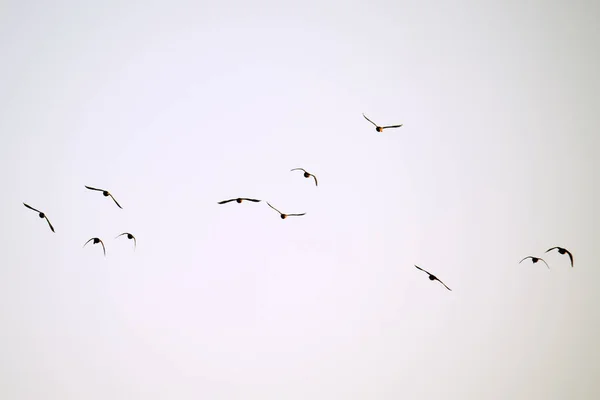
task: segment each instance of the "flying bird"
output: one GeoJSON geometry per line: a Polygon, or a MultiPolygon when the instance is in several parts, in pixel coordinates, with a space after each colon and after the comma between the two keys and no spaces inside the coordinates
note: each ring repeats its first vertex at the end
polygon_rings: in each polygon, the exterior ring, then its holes
{"type": "Polygon", "coordinates": [[[284,219],[288,217],[289,216],[302,216],[306,214],[307,213],[295,214],[285,214],[281,212],[274,207],[270,204],[267,201],[267,203],[269,206],[280,214],[281,219],[284,219]]]}
{"type": "Polygon", "coordinates": [[[106,253],[104,244],[101,239],[100,239],[96,237],[90,239],[82,246],[84,247],[91,241],[93,241],[93,244],[101,243],[101,244],[103,248],[104,256],[106,256],[106,253]]]}
{"type": "Polygon", "coordinates": [[[559,247],[554,247],[547,250],[546,253],[557,248],[559,253],[565,255],[563,254],[567,253],[570,259],[571,265],[573,268],[573,257],[571,253],[567,249],[559,247]]]}
{"type": "Polygon", "coordinates": [[[318,184],[316,176],[308,172],[302,168],[295,168],[290,171],[300,170],[304,172],[304,174],[303,174],[305,178],[313,177],[315,182],[315,185],[318,186],[318,184]]]}
{"type": "Polygon", "coordinates": [[[106,190],[102,189],[95,188],[87,186],[84,186],[88,189],[96,191],[101,191],[104,196],[106,197],[110,196],[118,207],[122,209],[122,208],[110,192],[106,190]]]}
{"type": "Polygon", "coordinates": [[[452,291],[449,287],[435,276],[427,271],[415,265],[416,268],[428,274],[429,276],[429,280],[433,281],[436,280],[440,282],[443,285],[450,291],[452,291]]]}
{"type": "Polygon", "coordinates": [[[136,247],[136,239],[134,235],[130,233],[126,232],[125,232],[115,237],[115,239],[126,234],[128,239],[133,239],[134,243],[134,251],[136,247]]]}
{"type": "Polygon", "coordinates": [[[363,113],[363,117],[368,121],[372,123],[376,128],[377,133],[378,132],[382,132],[384,129],[391,128],[397,128],[403,126],[403,124],[398,125],[386,126],[382,126],[384,127],[379,126],[371,120],[363,113]]]}
{"type": "Polygon", "coordinates": [[[232,201],[236,201],[238,203],[242,203],[242,201],[259,202],[261,202],[262,201],[257,199],[243,198],[233,198],[235,199],[224,200],[217,203],[220,204],[224,204],[228,203],[232,201]]]}
{"type": "Polygon", "coordinates": [[[538,257],[528,256],[524,258],[519,262],[519,264],[523,261],[527,259],[531,258],[533,264],[537,263],[539,261],[541,261],[545,263],[548,268],[549,269],[550,269],[548,265],[545,260],[542,259],[538,257]]]}
{"type": "Polygon", "coordinates": [[[56,232],[55,231],[52,225],[46,215],[42,212],[32,207],[25,203],[23,203],[25,207],[26,207],[37,212],[40,218],[45,218],[52,232],[56,232]]]}

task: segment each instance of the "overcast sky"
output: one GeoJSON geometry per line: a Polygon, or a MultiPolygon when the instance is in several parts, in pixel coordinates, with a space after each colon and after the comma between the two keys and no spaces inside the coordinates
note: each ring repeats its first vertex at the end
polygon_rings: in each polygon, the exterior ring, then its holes
{"type": "Polygon", "coordinates": [[[0,250],[0,398],[15,399],[258,399],[262,400],[351,399],[592,399],[600,397],[600,313],[598,245],[600,241],[600,174],[598,120],[600,107],[599,2],[395,1],[152,1],[5,1],[0,2],[0,214],[0,250]],[[404,124],[401,128],[377,133],[362,113],[381,125],[404,124]],[[88,191],[83,185],[109,189],[123,209],[98,192],[88,191]],[[558,245],[574,252],[574,269],[567,256],[545,250],[558,245]],[[264,202],[216,204],[233,197],[255,197],[264,202]],[[23,204],[45,211],[57,233],[23,204]],[[415,264],[436,274],[452,291],[429,279],[415,264]],[[282,220],[264,201],[287,213],[307,213],[282,220]],[[544,257],[550,268],[541,263],[518,262],[527,255],[544,257]],[[319,186],[295,170],[299,166],[317,175],[319,186]],[[99,245],[82,245],[94,236],[106,243],[106,258],[99,245]],[[126,237],[114,238],[125,230],[137,236],[137,250],[126,237]]]}

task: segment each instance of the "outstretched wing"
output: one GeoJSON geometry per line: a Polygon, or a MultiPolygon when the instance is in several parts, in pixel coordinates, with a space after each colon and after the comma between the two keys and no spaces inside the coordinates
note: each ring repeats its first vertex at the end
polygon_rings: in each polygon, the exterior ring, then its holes
{"type": "Polygon", "coordinates": [[[364,118],[375,126],[378,127],[377,124],[376,124],[367,117],[366,116],[363,112],[363,116],[364,118]]]}
{"type": "Polygon", "coordinates": [[[100,240],[101,246],[102,244],[104,256],[106,256],[106,252],[104,244],[102,240],[100,240]]]}
{"type": "Polygon", "coordinates": [[[242,200],[244,200],[254,202],[260,202],[262,201],[258,199],[242,198],[242,200]]]}
{"type": "Polygon", "coordinates": [[[279,210],[274,207],[268,202],[267,203],[269,206],[270,207],[279,213],[282,214],[284,214],[279,211],[279,210]]]}
{"type": "Polygon", "coordinates": [[[32,207],[25,203],[23,203],[25,207],[26,207],[39,213],[42,212],[32,207]]]}
{"type": "Polygon", "coordinates": [[[307,213],[302,213],[298,214],[285,214],[288,216],[302,216],[306,214],[307,213]]]}
{"type": "Polygon", "coordinates": [[[432,274],[425,270],[421,268],[416,265],[415,266],[416,268],[428,274],[428,275],[432,275],[432,274]]]}
{"type": "Polygon", "coordinates": [[[95,238],[92,238],[88,240],[83,246],[84,247],[91,241],[95,238]]]}
{"type": "Polygon", "coordinates": [[[386,126],[382,127],[382,129],[393,128],[398,128],[403,126],[403,124],[399,124],[401,125],[386,126]]]}
{"type": "Polygon", "coordinates": [[[550,251],[555,249],[559,249],[559,247],[553,247],[549,249],[544,253],[546,253],[550,251]]]}
{"type": "Polygon", "coordinates": [[[120,234],[116,237],[115,238],[115,239],[121,236],[128,234],[128,232],[123,232],[125,233],[120,234]]]}
{"type": "Polygon", "coordinates": [[[569,256],[571,264],[572,268],[573,266],[573,257],[570,251],[569,251],[565,249],[565,250],[569,256]]]}
{"type": "Polygon", "coordinates": [[[87,186],[85,186],[86,188],[92,190],[105,192],[103,191],[105,190],[101,189],[95,188],[87,186]]]}
{"type": "Polygon", "coordinates": [[[519,264],[523,261],[530,258],[533,258],[533,256],[528,256],[524,258],[519,262],[519,264]]]}
{"type": "Polygon", "coordinates": [[[218,202],[218,204],[224,204],[235,200],[237,199],[228,199],[230,200],[226,200],[218,202]]]}
{"type": "Polygon", "coordinates": [[[54,231],[55,233],[55,231],[52,225],[46,215],[45,218],[49,226],[53,233],[54,231]]]}
{"type": "Polygon", "coordinates": [[[132,237],[134,241],[134,250],[135,250],[137,246],[137,242],[135,236],[132,235],[132,237]]]}
{"type": "Polygon", "coordinates": [[[452,291],[446,284],[436,277],[435,279],[441,283],[443,285],[450,291],[452,291]]]}
{"type": "Polygon", "coordinates": [[[305,172],[307,171],[302,168],[295,168],[290,170],[291,171],[300,170],[305,172]]]}
{"type": "Polygon", "coordinates": [[[316,186],[318,186],[318,182],[316,176],[312,174],[310,175],[314,178],[316,186]]]}
{"type": "Polygon", "coordinates": [[[110,196],[116,204],[118,207],[122,209],[122,208],[113,196],[112,194],[109,194],[110,196]]]}
{"type": "Polygon", "coordinates": [[[549,270],[550,268],[546,261],[540,258],[538,259],[543,262],[545,263],[543,264],[547,264],[546,265],[549,270]]]}

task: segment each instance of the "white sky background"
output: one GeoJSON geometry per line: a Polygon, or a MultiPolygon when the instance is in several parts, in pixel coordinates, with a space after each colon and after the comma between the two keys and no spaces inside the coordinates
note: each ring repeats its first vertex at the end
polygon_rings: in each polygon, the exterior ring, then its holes
{"type": "Polygon", "coordinates": [[[154,2],[5,2],[0,3],[0,177],[4,191],[0,201],[2,265],[0,272],[0,396],[7,399],[566,399],[592,399],[600,396],[598,263],[600,180],[598,121],[600,83],[598,2],[394,2],[154,2]],[[264,202],[217,205],[217,201],[240,196],[263,198],[285,212],[307,212],[305,217],[282,220],[264,202]],[[377,133],[362,113],[381,124],[404,123],[403,128],[377,133]],[[46,212],[56,229],[55,235],[22,201],[46,212]],[[568,257],[543,251],[557,245],[573,251],[576,265],[570,269],[568,257]],[[85,190],[84,185],[110,189],[124,210],[97,192],[85,190]],[[413,267],[414,263],[432,272],[452,288],[452,293],[413,267]],[[303,167],[318,176],[319,188],[290,168],[303,167]],[[106,241],[107,258],[99,246],[81,246],[94,235],[106,241]],[[550,265],[523,263],[517,261],[528,255],[543,256],[550,265]],[[113,237],[127,230],[138,236],[137,251],[130,240],[113,237]]]}

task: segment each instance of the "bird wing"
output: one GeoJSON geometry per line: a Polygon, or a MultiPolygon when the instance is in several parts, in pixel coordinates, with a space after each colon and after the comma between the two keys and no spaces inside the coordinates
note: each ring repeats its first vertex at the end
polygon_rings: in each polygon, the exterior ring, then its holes
{"type": "Polygon", "coordinates": [[[109,193],[110,197],[111,197],[118,207],[122,209],[122,208],[113,196],[113,195],[109,193]]]}
{"type": "Polygon", "coordinates": [[[391,128],[396,128],[401,127],[404,125],[402,124],[399,125],[387,126],[382,127],[382,129],[391,128]]]}
{"type": "Polygon", "coordinates": [[[288,216],[302,216],[306,214],[307,213],[302,213],[298,214],[285,214],[288,216]]]}
{"type": "Polygon", "coordinates": [[[377,124],[376,124],[367,117],[366,116],[363,112],[363,117],[368,121],[372,123],[374,126],[378,127],[377,124]]]}
{"type": "Polygon", "coordinates": [[[295,169],[291,169],[290,171],[301,170],[305,172],[307,171],[302,168],[293,168],[295,169]]]}
{"type": "Polygon", "coordinates": [[[246,198],[242,198],[242,200],[244,200],[254,202],[261,202],[261,200],[255,199],[246,198]]]}
{"type": "Polygon", "coordinates": [[[267,203],[269,206],[270,207],[279,213],[282,214],[284,214],[279,211],[279,210],[274,207],[268,202],[267,203]]]}
{"type": "Polygon", "coordinates": [[[126,232],[120,234],[116,237],[115,238],[115,239],[123,235],[126,235],[128,233],[126,232]]]}
{"type": "Polygon", "coordinates": [[[25,203],[23,203],[25,207],[26,206],[28,208],[37,212],[39,213],[42,212],[32,207],[25,203]]]}
{"type": "Polygon", "coordinates": [[[544,253],[546,253],[550,251],[555,249],[559,249],[559,247],[553,247],[549,249],[544,253]]]}
{"type": "Polygon", "coordinates": [[[318,182],[316,176],[312,174],[310,175],[314,178],[316,186],[318,186],[318,182]]]}
{"type": "Polygon", "coordinates": [[[231,200],[226,200],[218,202],[218,204],[224,204],[235,200],[237,199],[229,199],[231,200]]]}
{"type": "Polygon", "coordinates": [[[550,268],[546,261],[540,258],[539,260],[545,263],[548,268],[549,270],[550,268]]]}
{"type": "Polygon", "coordinates": [[[533,256],[528,256],[524,258],[519,262],[519,264],[523,261],[529,258],[533,258],[533,256]]]}
{"type": "Polygon", "coordinates": [[[102,192],[105,190],[101,189],[95,188],[87,186],[84,186],[88,189],[98,191],[102,191],[102,192]]]}
{"type": "Polygon", "coordinates": [[[104,244],[102,240],[100,240],[101,246],[102,244],[104,256],[106,256],[106,252],[104,244]]]}
{"type": "Polygon", "coordinates": [[[450,291],[452,291],[446,284],[436,277],[435,279],[441,283],[443,285],[450,291]]]}
{"type": "Polygon", "coordinates": [[[421,268],[416,265],[415,266],[416,268],[422,271],[428,273],[426,274],[432,275],[432,274],[425,270],[421,268]]]}
{"type": "Polygon", "coordinates": [[[573,266],[573,257],[570,251],[569,251],[565,249],[565,250],[569,256],[571,263],[572,268],[573,266]]]}
{"type": "Polygon", "coordinates": [[[134,241],[134,250],[135,250],[137,246],[137,242],[135,236],[132,235],[132,237],[134,241]]]}
{"type": "Polygon", "coordinates": [[[52,225],[46,215],[45,218],[49,226],[53,233],[54,231],[55,233],[55,231],[52,225]]]}
{"type": "Polygon", "coordinates": [[[94,239],[95,238],[93,238],[89,239],[83,246],[84,248],[86,244],[87,246],[87,242],[88,243],[94,239]]]}

